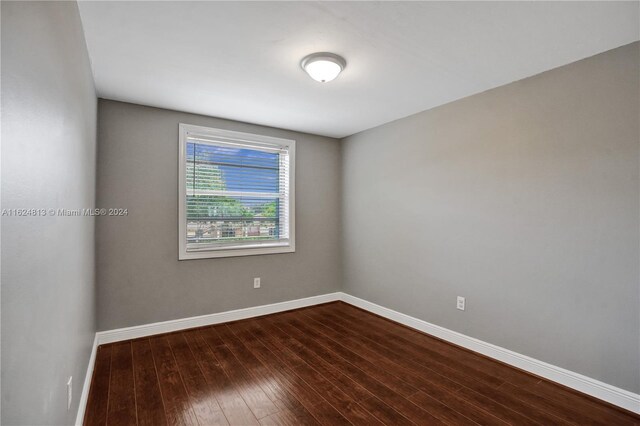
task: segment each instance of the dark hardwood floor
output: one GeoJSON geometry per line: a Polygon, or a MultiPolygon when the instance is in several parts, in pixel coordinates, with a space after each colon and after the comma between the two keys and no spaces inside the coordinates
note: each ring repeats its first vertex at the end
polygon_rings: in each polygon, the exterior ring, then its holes
{"type": "Polygon", "coordinates": [[[84,425],[159,425],[168,424],[209,425],[319,425],[362,425],[515,424],[640,425],[640,417],[490,359],[389,321],[341,302],[328,304],[247,320],[99,346],[85,418],[84,425]]]}

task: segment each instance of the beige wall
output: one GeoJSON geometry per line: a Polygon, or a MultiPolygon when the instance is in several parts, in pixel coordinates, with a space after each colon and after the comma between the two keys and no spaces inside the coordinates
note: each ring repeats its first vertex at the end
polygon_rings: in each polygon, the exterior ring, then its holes
{"type": "Polygon", "coordinates": [[[639,169],[639,43],[635,43],[514,83],[351,136],[342,144],[344,288],[348,293],[425,320],[635,392],[640,391],[639,169]],[[463,312],[454,308],[457,295],[466,296],[467,309],[463,312]]]}
{"type": "MultiPolygon", "coordinates": [[[[78,9],[76,2],[11,2],[1,1],[2,99],[2,209],[74,209],[95,207],[96,123],[97,100],[78,9]]],[[[2,217],[2,296],[1,316],[2,425],[58,425],[74,423],[95,332],[94,221],[92,217],[59,217],[47,216],[2,217]],[[74,392],[71,409],[67,411],[66,381],[72,375],[74,392]]]]}
{"type": "Polygon", "coordinates": [[[98,167],[97,193],[99,206],[128,208],[128,217],[100,217],[97,221],[97,278],[99,287],[98,326],[103,330],[206,314],[317,295],[340,290],[341,258],[339,254],[340,168],[340,149],[338,140],[266,127],[106,100],[99,100],[98,167]],[[178,261],[178,126],[180,122],[292,139],[296,140],[296,253],[178,261]],[[262,277],[262,289],[253,289],[253,277],[262,277]]]}

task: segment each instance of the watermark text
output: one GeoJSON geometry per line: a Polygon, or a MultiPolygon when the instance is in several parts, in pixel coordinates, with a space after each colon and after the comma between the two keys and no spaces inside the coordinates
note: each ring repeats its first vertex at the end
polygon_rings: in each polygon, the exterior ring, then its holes
{"type": "Polygon", "coordinates": [[[58,208],[9,208],[7,209],[2,209],[1,214],[2,217],[44,217],[48,216],[61,217],[80,217],[103,216],[128,216],[128,209],[124,208],[78,208],[74,209],[58,208]]]}

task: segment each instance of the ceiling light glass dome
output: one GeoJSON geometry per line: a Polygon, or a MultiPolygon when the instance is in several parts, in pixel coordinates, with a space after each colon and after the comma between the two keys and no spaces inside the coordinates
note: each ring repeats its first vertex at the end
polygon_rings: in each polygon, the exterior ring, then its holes
{"type": "Polygon", "coordinates": [[[301,62],[301,67],[307,72],[310,77],[319,82],[328,82],[334,80],[346,66],[346,61],[341,56],[328,52],[318,52],[306,56],[301,62]]]}

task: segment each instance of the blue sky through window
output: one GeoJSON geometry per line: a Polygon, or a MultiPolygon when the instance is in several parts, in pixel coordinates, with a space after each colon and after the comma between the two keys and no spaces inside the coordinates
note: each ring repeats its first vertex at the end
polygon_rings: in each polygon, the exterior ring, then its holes
{"type": "Polygon", "coordinates": [[[187,162],[192,162],[214,165],[221,171],[221,175],[226,191],[243,191],[254,192],[277,193],[279,189],[279,154],[250,149],[208,145],[189,142],[186,147],[187,162]]]}

